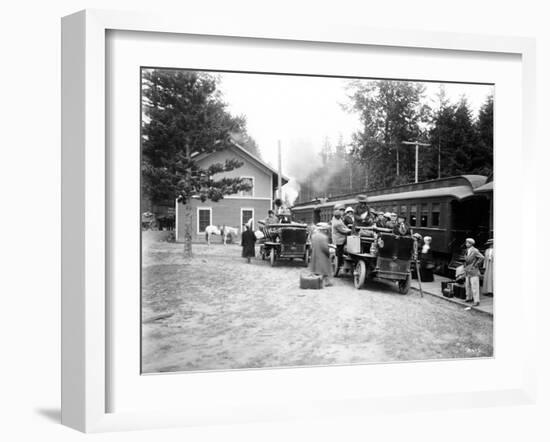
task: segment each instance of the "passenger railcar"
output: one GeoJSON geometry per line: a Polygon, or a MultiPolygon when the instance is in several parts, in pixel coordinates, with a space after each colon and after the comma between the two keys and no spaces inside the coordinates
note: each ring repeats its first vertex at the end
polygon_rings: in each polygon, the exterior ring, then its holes
{"type": "MultiPolygon", "coordinates": [[[[376,211],[391,212],[405,216],[413,231],[422,235],[432,237],[432,251],[440,272],[444,272],[449,268],[454,268],[460,260],[465,238],[473,237],[481,248],[492,235],[493,224],[492,217],[492,181],[488,181],[487,177],[479,175],[464,175],[402,185],[363,193],[368,196],[368,205],[376,211]]],[[[339,204],[355,207],[357,194],[349,194],[295,205],[292,209],[294,220],[310,224],[330,221],[334,205],[339,204]]]]}

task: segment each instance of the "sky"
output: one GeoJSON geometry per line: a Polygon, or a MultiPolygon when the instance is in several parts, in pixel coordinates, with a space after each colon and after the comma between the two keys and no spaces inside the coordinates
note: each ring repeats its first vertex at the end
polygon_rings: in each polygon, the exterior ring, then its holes
{"type": "MultiPolygon", "coordinates": [[[[247,122],[247,131],[258,144],[261,152],[262,158],[273,166],[277,167],[277,143],[281,142],[283,173],[293,179],[314,169],[320,161],[318,153],[327,137],[334,147],[341,136],[345,143],[350,141],[353,133],[360,128],[357,114],[347,112],[341,105],[349,103],[346,90],[348,79],[304,76],[234,73],[218,73],[219,87],[230,112],[235,115],[245,115],[247,122]]],[[[493,86],[446,83],[444,87],[451,102],[458,101],[462,94],[466,97],[475,116],[488,94],[492,94],[493,86]]],[[[427,86],[425,99],[428,104],[435,99],[441,83],[423,83],[427,86]]]]}

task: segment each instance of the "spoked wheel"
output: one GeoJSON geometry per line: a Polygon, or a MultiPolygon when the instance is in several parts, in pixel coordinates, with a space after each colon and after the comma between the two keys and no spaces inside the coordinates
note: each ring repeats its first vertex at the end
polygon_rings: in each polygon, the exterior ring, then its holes
{"type": "Polygon", "coordinates": [[[366,278],[366,265],[364,261],[363,260],[359,260],[356,265],[355,269],[354,270],[354,285],[356,289],[360,289],[364,285],[366,278]]]}
{"type": "Polygon", "coordinates": [[[334,277],[338,277],[339,272],[340,268],[339,270],[340,263],[337,255],[332,255],[331,260],[332,272],[334,277]]]}
{"type": "Polygon", "coordinates": [[[272,267],[274,266],[276,258],[275,255],[275,248],[271,248],[270,253],[270,263],[272,267]]]}
{"type": "Polygon", "coordinates": [[[408,294],[411,284],[411,277],[410,273],[407,277],[407,279],[398,281],[398,287],[399,293],[404,294],[408,294]]]}

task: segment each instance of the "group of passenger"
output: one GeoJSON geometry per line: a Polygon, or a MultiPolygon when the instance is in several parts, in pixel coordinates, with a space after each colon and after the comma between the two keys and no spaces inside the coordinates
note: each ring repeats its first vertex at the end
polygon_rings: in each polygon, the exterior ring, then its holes
{"type": "MultiPolygon", "coordinates": [[[[390,213],[376,212],[370,209],[367,203],[367,196],[358,194],[355,208],[350,206],[346,207],[342,204],[336,204],[333,209],[333,217],[330,223],[330,228],[332,236],[332,242],[336,248],[336,254],[338,265],[341,266],[344,261],[344,249],[349,235],[358,231],[363,227],[375,227],[383,229],[387,229],[397,235],[410,235],[411,231],[410,227],[406,222],[405,217],[390,213]]],[[[311,269],[313,273],[321,274],[327,281],[330,274],[329,256],[327,252],[328,237],[324,240],[320,237],[327,234],[327,223],[318,223],[312,237],[312,264],[311,269]],[[316,245],[319,245],[319,250],[316,250],[316,245]]]]}
{"type": "Polygon", "coordinates": [[[367,198],[364,194],[357,197],[357,204],[356,208],[349,206],[344,209],[342,205],[336,205],[335,210],[343,211],[343,224],[352,231],[356,231],[359,227],[376,227],[380,229],[389,229],[393,234],[404,236],[411,235],[411,229],[404,216],[389,212],[371,210],[367,204],[367,198]]]}
{"type": "MultiPolygon", "coordinates": [[[[433,258],[431,252],[431,244],[432,238],[428,236],[423,237],[417,233],[413,234],[411,229],[404,216],[388,212],[375,211],[370,209],[365,195],[358,195],[356,208],[337,203],[333,210],[333,217],[330,223],[318,223],[313,230],[311,238],[311,272],[322,276],[325,286],[331,285],[330,277],[331,273],[329,246],[329,233],[332,237],[332,242],[335,246],[339,266],[344,262],[344,249],[349,235],[358,231],[363,227],[375,227],[379,229],[386,229],[396,235],[405,236],[412,235],[418,247],[415,254],[420,262],[420,278],[425,281],[431,273],[433,281],[433,258]]],[[[492,294],[492,265],[493,257],[492,240],[487,241],[485,256],[475,247],[475,241],[472,237],[465,240],[466,252],[464,267],[466,294],[466,301],[478,306],[480,301],[480,267],[485,267],[484,281],[482,291],[487,294],[492,294]]],[[[291,222],[290,212],[286,213],[281,211],[278,217],[273,210],[269,210],[267,218],[262,222],[266,225],[280,223],[291,222]]]]}

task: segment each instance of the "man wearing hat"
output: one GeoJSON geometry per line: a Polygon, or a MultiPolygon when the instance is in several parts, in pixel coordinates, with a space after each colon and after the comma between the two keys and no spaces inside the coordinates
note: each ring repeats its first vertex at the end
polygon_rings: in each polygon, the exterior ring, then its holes
{"type": "Polygon", "coordinates": [[[358,203],[355,209],[354,215],[355,221],[355,226],[371,226],[374,221],[370,212],[370,210],[367,204],[367,195],[358,195],[357,198],[358,203]]]}
{"type": "Polygon", "coordinates": [[[342,219],[342,213],[344,209],[344,205],[340,204],[334,205],[334,212],[333,217],[331,222],[332,230],[332,240],[336,247],[336,255],[338,259],[338,264],[340,267],[343,263],[343,256],[344,246],[347,239],[347,235],[351,234],[351,229],[346,227],[342,219]]]}
{"type": "Polygon", "coordinates": [[[472,238],[468,238],[465,240],[466,254],[464,266],[466,297],[466,302],[473,302],[474,307],[475,306],[479,305],[480,301],[479,280],[480,274],[480,267],[484,260],[483,256],[478,249],[474,247],[476,241],[472,238]]]}

